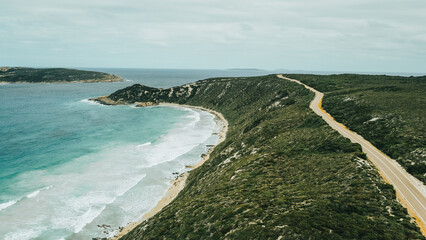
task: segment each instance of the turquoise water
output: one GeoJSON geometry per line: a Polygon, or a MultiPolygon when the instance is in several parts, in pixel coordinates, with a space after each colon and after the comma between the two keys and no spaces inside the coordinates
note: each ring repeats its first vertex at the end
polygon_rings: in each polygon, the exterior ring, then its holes
{"type": "MultiPolygon", "coordinates": [[[[198,110],[176,107],[160,107],[138,108],[130,106],[104,106],[88,101],[91,97],[105,95],[123,87],[137,83],[159,87],[168,87],[182,84],[209,77],[226,76],[226,71],[124,69],[104,69],[104,71],[115,73],[124,77],[127,81],[120,83],[31,84],[0,84],[0,239],[87,239],[112,236],[119,227],[138,220],[158,202],[170,186],[170,181],[176,177],[176,172],[180,173],[189,170],[184,167],[198,162],[202,153],[206,152],[206,145],[216,143],[218,139],[212,133],[218,131],[213,115],[198,110]]],[[[241,72],[230,72],[229,76],[250,74],[241,72]]]]}

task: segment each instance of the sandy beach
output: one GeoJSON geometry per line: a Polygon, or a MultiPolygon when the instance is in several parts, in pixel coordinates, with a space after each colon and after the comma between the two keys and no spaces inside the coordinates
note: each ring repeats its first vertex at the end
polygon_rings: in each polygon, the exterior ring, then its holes
{"type": "MultiPolygon", "coordinates": [[[[157,204],[157,205],[144,215],[139,221],[131,223],[120,230],[114,237],[110,238],[110,240],[115,240],[119,239],[126,234],[132,230],[141,223],[147,220],[153,216],[170,203],[173,202],[172,201],[185,186],[186,180],[190,172],[185,172],[180,175],[174,180],[170,183],[172,183],[166,194],[157,204]]],[[[197,109],[208,112],[215,115],[215,122],[219,125],[220,131],[218,134],[219,136],[219,140],[215,146],[221,143],[226,139],[226,135],[228,128],[228,123],[221,113],[208,109],[202,107],[186,105],[169,103],[162,103],[158,106],[168,106],[183,107],[197,109]]],[[[208,150],[206,154],[202,155],[200,161],[193,165],[188,167],[192,170],[201,166],[204,162],[208,160],[212,151],[213,151],[215,147],[213,147],[208,150]]]]}

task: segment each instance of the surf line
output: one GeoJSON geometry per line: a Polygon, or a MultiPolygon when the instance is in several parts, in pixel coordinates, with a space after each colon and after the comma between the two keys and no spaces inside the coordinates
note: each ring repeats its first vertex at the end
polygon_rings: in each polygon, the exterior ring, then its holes
{"type": "MultiPolygon", "coordinates": [[[[165,196],[159,201],[155,207],[145,214],[143,216],[140,220],[129,224],[122,228],[121,227],[119,232],[108,240],[117,240],[119,239],[131,231],[140,224],[145,221],[152,217],[173,201],[179,193],[185,187],[185,183],[190,172],[186,172],[179,175],[176,179],[172,181],[170,186],[165,196]]],[[[209,150],[203,155],[200,161],[193,165],[188,167],[193,170],[199,167],[208,160],[215,147],[221,143],[226,139],[226,134],[228,130],[228,121],[224,118],[222,114],[216,111],[202,107],[196,106],[187,105],[170,103],[161,103],[157,106],[167,106],[189,108],[195,109],[211,113],[215,116],[215,120],[218,125],[220,130],[218,134],[219,138],[217,143],[213,146],[209,146],[209,150]]]]}

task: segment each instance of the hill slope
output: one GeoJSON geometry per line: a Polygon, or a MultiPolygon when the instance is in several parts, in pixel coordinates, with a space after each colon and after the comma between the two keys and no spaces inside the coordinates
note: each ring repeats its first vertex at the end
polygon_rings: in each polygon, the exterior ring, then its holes
{"type": "Polygon", "coordinates": [[[425,136],[426,128],[426,76],[420,77],[412,77],[342,74],[340,75],[287,75],[299,80],[325,94],[323,103],[324,109],[332,115],[335,119],[361,135],[389,156],[397,161],[411,174],[426,184],[426,140],[425,136]]]}
{"type": "Polygon", "coordinates": [[[122,81],[122,78],[112,74],[110,74],[92,71],[88,71],[72,69],[58,68],[35,69],[33,68],[14,68],[4,67],[0,69],[0,83],[58,83],[81,82],[111,82],[122,81]]]}
{"type": "Polygon", "coordinates": [[[275,76],[248,78],[209,79],[170,89],[154,89],[139,85],[130,86],[98,100],[102,102],[108,99],[108,103],[128,104],[138,102],[170,102],[201,106],[221,112],[230,123],[226,140],[215,148],[208,161],[189,175],[187,185],[174,201],[155,216],[137,227],[122,239],[330,239],[423,239],[418,227],[412,222],[405,209],[397,202],[393,188],[382,180],[374,167],[367,161],[359,146],[340,136],[307,107],[314,94],[297,84],[280,79],[275,76]]]}

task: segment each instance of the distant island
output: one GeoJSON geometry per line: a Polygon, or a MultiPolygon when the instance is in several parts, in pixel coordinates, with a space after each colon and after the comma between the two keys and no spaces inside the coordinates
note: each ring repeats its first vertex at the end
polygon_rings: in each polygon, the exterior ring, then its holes
{"type": "Polygon", "coordinates": [[[121,77],[111,74],[93,71],[79,70],[75,69],[57,68],[35,68],[13,67],[0,67],[0,83],[71,83],[82,82],[86,83],[97,82],[115,82],[124,81],[121,77]]]}
{"type": "Polygon", "coordinates": [[[233,71],[266,71],[262,69],[252,68],[231,68],[226,70],[233,71]]]}

